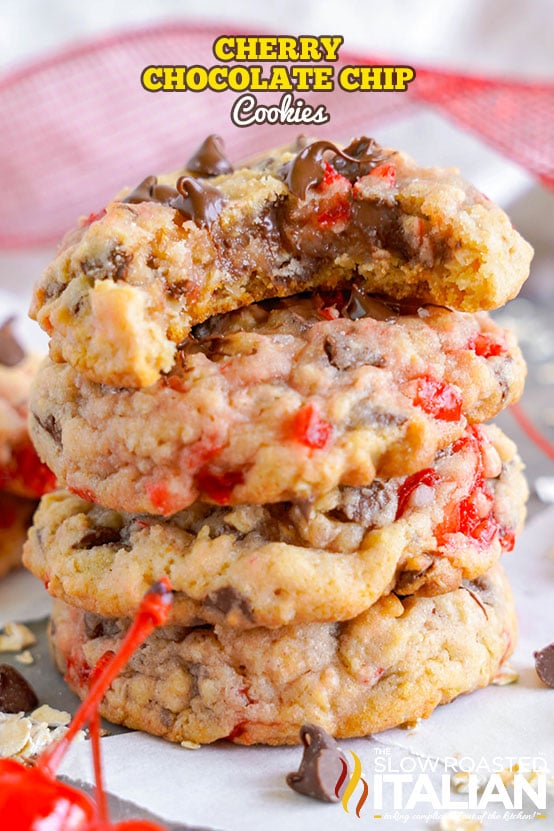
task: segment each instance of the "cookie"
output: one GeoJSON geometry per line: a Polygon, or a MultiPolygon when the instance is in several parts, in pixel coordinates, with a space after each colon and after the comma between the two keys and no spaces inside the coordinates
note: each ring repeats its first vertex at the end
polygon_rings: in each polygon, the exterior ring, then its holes
{"type": "Polygon", "coordinates": [[[12,330],[13,319],[8,319],[0,328],[0,490],[9,491],[22,497],[37,498],[55,488],[55,479],[50,471],[39,459],[29,439],[27,424],[29,392],[33,378],[40,364],[40,357],[25,352],[12,330]]]}
{"type": "MultiPolygon", "coordinates": [[[[452,592],[431,598],[385,596],[356,619],[341,623],[313,623],[272,630],[259,628],[238,633],[224,626],[187,628],[172,625],[156,631],[117,678],[103,700],[100,712],[109,720],[159,735],[173,741],[211,742],[225,738],[240,744],[293,744],[299,741],[299,728],[306,722],[317,724],[336,738],[362,736],[429,716],[436,707],[464,693],[489,684],[512,651],[517,631],[510,589],[502,570],[496,566],[490,573],[452,592]]],[[[123,619],[103,618],[55,601],[50,639],[55,658],[70,687],[81,697],[86,694],[92,668],[103,655],[118,648],[127,623],[123,619]]]]}
{"type": "Polygon", "coordinates": [[[521,395],[526,369],[513,335],[497,326],[486,313],[466,314],[431,306],[392,305],[354,291],[330,296],[310,295],[258,304],[209,320],[181,347],[179,364],[153,386],[142,390],[111,388],[88,381],[69,365],[46,362],[40,370],[31,395],[31,434],[40,456],[56,474],[59,482],[88,500],[116,510],[171,515],[200,499],[219,504],[262,504],[322,495],[340,484],[366,487],[376,476],[389,477],[413,473],[432,464],[435,453],[460,437],[468,423],[488,420],[521,395]]]}
{"type": "Polygon", "coordinates": [[[7,572],[20,565],[22,556],[23,547],[36,505],[33,501],[16,497],[8,493],[0,492],[0,577],[4,576],[7,572]]]}
{"type": "Polygon", "coordinates": [[[421,168],[405,154],[379,147],[372,139],[355,139],[344,151],[327,141],[317,141],[302,149],[270,152],[252,165],[210,179],[208,175],[230,167],[193,165],[193,176],[148,177],[133,192],[126,192],[67,236],[58,255],[36,286],[31,314],[51,337],[51,356],[54,361],[67,361],[89,380],[114,386],[148,387],[173,366],[177,347],[193,326],[213,316],[257,301],[318,288],[345,288],[355,279],[367,290],[468,311],[496,308],[515,296],[528,274],[532,250],[513,228],[504,212],[461,178],[457,169],[421,168]]]}
{"type": "Polygon", "coordinates": [[[167,520],[143,515],[121,514],[96,506],[64,491],[43,498],[25,549],[25,565],[46,585],[50,594],[80,608],[109,617],[132,617],[152,580],[166,574],[176,592],[171,622],[185,624],[205,621],[241,628],[348,619],[361,613],[392,588],[403,595],[443,593],[458,587],[464,579],[475,579],[491,567],[504,550],[510,550],[523,523],[526,487],[514,444],[494,426],[470,428],[454,446],[438,454],[433,467],[401,479],[377,480],[368,488],[339,487],[315,501],[225,508],[199,503],[167,520]]]}

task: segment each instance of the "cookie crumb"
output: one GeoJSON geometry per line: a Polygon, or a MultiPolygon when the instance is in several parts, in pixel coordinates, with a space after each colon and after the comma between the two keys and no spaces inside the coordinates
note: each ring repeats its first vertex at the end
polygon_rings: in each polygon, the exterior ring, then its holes
{"type": "Polygon", "coordinates": [[[481,820],[474,818],[469,815],[462,812],[448,812],[442,816],[439,825],[440,831],[479,831],[484,827],[481,820]]]}
{"type": "Polygon", "coordinates": [[[25,650],[19,654],[15,655],[15,660],[22,664],[26,665],[30,665],[34,663],[34,658],[29,650],[25,650]]]}
{"type": "Polygon", "coordinates": [[[195,750],[200,749],[202,745],[198,743],[190,741],[184,740],[180,742],[181,747],[186,748],[184,749],[195,750]]]}
{"type": "Polygon", "coordinates": [[[29,646],[36,644],[36,637],[28,627],[23,624],[11,622],[8,622],[4,625],[2,633],[0,633],[0,652],[20,652],[29,646]]]}
{"type": "Polygon", "coordinates": [[[519,673],[514,668],[509,665],[504,665],[491,683],[497,686],[504,686],[513,684],[518,682],[519,678],[519,673]]]}

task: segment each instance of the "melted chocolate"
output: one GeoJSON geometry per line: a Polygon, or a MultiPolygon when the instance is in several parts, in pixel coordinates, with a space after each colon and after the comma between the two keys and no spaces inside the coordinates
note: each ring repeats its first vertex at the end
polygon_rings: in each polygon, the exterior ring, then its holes
{"type": "Polygon", "coordinates": [[[312,143],[300,151],[296,157],[287,167],[285,180],[292,193],[299,198],[305,198],[307,191],[321,182],[324,176],[324,155],[329,152],[333,154],[331,162],[336,171],[347,178],[352,182],[367,174],[391,155],[382,149],[373,139],[363,137],[353,141],[345,151],[341,150],[332,142],[323,140],[312,143]]]}
{"type": "Polygon", "coordinates": [[[225,155],[223,140],[217,135],[211,134],[204,141],[193,155],[188,161],[185,166],[187,170],[202,177],[212,177],[233,172],[233,167],[225,155]]]}
{"type": "Polygon", "coordinates": [[[366,317],[370,317],[379,321],[392,321],[397,319],[399,314],[392,310],[390,306],[370,295],[363,293],[357,286],[353,286],[349,300],[344,309],[344,316],[352,320],[358,320],[366,317]]]}
{"type": "Polygon", "coordinates": [[[7,367],[12,367],[17,365],[24,360],[26,354],[16,338],[12,330],[14,319],[10,317],[0,328],[0,364],[7,367]]]}
{"type": "Polygon", "coordinates": [[[221,191],[203,182],[196,180],[191,177],[183,176],[177,182],[177,186],[180,196],[172,202],[172,206],[182,214],[185,218],[193,221],[198,225],[210,226],[216,221],[225,203],[225,198],[221,191]]]}

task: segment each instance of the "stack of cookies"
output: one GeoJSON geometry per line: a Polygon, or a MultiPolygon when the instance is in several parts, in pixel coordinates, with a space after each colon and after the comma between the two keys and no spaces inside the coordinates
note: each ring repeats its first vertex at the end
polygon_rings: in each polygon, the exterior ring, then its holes
{"type": "Polygon", "coordinates": [[[118,645],[148,585],[166,574],[175,590],[171,624],[155,632],[104,697],[102,713],[109,719],[179,742],[297,743],[300,725],[311,721],[338,737],[363,735],[428,716],[437,705],[492,681],[513,647],[516,629],[510,590],[497,560],[512,548],[524,518],[526,487],[514,444],[488,420],[521,396],[526,368],[514,338],[486,314],[515,295],[528,273],[531,251],[501,210],[451,170],[419,168],[409,157],[361,137],[343,149],[328,141],[300,142],[233,169],[218,138],[211,135],[177,176],[149,177],[72,231],[35,289],[32,314],[51,337],[50,356],[38,374],[31,400],[31,431],[38,452],[65,488],[42,498],[26,548],[25,561],[56,599],[51,628],[52,651],[71,688],[84,697],[95,662],[118,645]]]}
{"type": "Polygon", "coordinates": [[[28,354],[17,338],[13,328],[14,320],[10,318],[0,324],[0,577],[20,564],[23,546],[37,500],[42,494],[56,487],[53,475],[39,460],[29,438],[27,426],[27,409],[29,392],[33,377],[41,360],[36,355],[28,354]]]}

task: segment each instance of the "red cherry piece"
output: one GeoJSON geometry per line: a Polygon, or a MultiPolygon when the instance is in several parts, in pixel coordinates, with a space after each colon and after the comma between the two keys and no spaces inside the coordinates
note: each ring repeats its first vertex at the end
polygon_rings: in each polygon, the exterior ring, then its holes
{"type": "Polygon", "coordinates": [[[126,820],[108,827],[114,831],[168,831],[165,828],[147,820],[126,820]]]}
{"type": "Polygon", "coordinates": [[[296,440],[309,447],[317,449],[322,449],[328,444],[332,431],[332,425],[320,417],[314,405],[308,404],[297,412],[294,418],[293,425],[293,433],[296,440]]]}
{"type": "Polygon", "coordinates": [[[481,333],[471,338],[468,344],[468,348],[475,352],[476,355],[486,358],[496,357],[507,352],[506,345],[492,338],[492,336],[481,333]]]}
{"type": "Polygon", "coordinates": [[[11,481],[18,481],[34,496],[39,497],[55,489],[56,485],[56,480],[54,475],[46,465],[41,462],[33,446],[28,442],[13,450],[12,457],[8,466],[0,470],[0,487],[4,487],[11,481]]]}
{"type": "Polygon", "coordinates": [[[199,490],[205,494],[216,503],[222,505],[229,504],[232,493],[235,487],[244,483],[244,476],[242,472],[238,471],[229,471],[222,473],[217,473],[205,469],[199,471],[196,477],[196,483],[199,490]]]}
{"type": "Polygon", "coordinates": [[[235,726],[227,737],[228,740],[232,741],[237,738],[241,736],[244,732],[245,728],[248,723],[247,721],[242,721],[235,725],[235,726]]]}
{"type": "Polygon", "coordinates": [[[322,227],[330,227],[341,222],[347,222],[351,217],[351,207],[348,202],[341,201],[328,210],[321,213],[317,216],[317,222],[322,227]]]}
{"type": "Polygon", "coordinates": [[[384,179],[391,188],[396,184],[396,171],[395,167],[391,164],[381,164],[374,168],[370,173],[370,175],[376,177],[384,179]]]}
{"type": "Polygon", "coordinates": [[[323,178],[318,187],[319,192],[325,190],[334,183],[340,180],[349,181],[334,169],[330,163],[325,162],[324,169],[324,174],[323,178]]]}
{"type": "Polygon", "coordinates": [[[68,490],[78,496],[85,501],[91,503],[95,503],[95,495],[93,491],[89,489],[83,488],[78,488],[69,486],[68,490]]]}
{"type": "Polygon", "coordinates": [[[93,802],[82,792],[64,783],[57,781],[40,767],[28,768],[13,760],[4,759],[0,761],[0,826],[11,831],[40,831],[88,831],[96,816],[96,809],[93,802]]]}
{"type": "Polygon", "coordinates": [[[84,221],[83,224],[85,227],[90,225],[94,222],[100,219],[107,214],[105,207],[98,212],[94,212],[89,214],[84,221]]]}
{"type": "Polygon", "coordinates": [[[396,516],[397,520],[402,517],[408,506],[409,499],[421,484],[430,487],[434,487],[440,478],[433,468],[428,468],[407,477],[399,487],[398,492],[398,500],[396,516]]]}
{"type": "Polygon", "coordinates": [[[146,483],[146,490],[149,498],[157,512],[164,516],[170,515],[176,512],[178,507],[175,503],[174,497],[171,495],[167,486],[164,482],[146,483]]]}
{"type": "Polygon", "coordinates": [[[418,379],[416,394],[414,398],[414,404],[439,420],[450,421],[458,421],[462,414],[462,399],[460,393],[454,387],[427,376],[418,379]]]}

